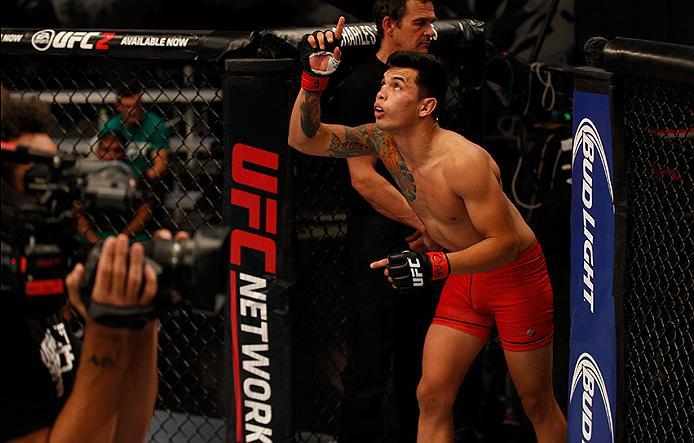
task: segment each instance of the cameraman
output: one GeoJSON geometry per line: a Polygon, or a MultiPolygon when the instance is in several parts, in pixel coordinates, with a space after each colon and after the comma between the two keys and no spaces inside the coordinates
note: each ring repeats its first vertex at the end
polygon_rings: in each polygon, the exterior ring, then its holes
{"type": "MultiPolygon", "coordinates": [[[[77,264],[64,281],[70,303],[86,321],[81,344],[71,332],[68,323],[58,309],[48,314],[20,309],[26,294],[2,294],[6,314],[1,323],[4,375],[0,387],[0,414],[3,423],[0,429],[0,441],[39,442],[133,442],[145,440],[157,393],[156,353],[157,345],[157,322],[151,322],[140,330],[116,329],[96,323],[88,315],[80,299],[79,288],[85,276],[84,266],[77,264]]],[[[117,307],[150,304],[158,288],[154,270],[148,265],[143,265],[144,250],[141,244],[130,245],[126,235],[106,239],[98,264],[91,299],[96,302],[117,307]]],[[[47,152],[56,153],[57,147],[47,133],[52,118],[46,107],[37,100],[10,100],[2,100],[1,139],[47,152]]],[[[3,248],[17,239],[12,237],[13,203],[32,198],[23,192],[25,175],[30,174],[32,165],[4,163],[2,167],[2,232],[3,248]]],[[[3,292],[10,276],[3,272],[3,292]]]]}

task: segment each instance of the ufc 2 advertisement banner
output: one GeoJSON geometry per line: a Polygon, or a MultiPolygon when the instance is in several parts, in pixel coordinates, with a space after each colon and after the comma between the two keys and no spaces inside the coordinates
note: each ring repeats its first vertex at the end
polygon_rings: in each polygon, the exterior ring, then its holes
{"type": "Polygon", "coordinates": [[[241,52],[251,46],[253,36],[252,32],[214,31],[137,30],[133,29],[56,29],[2,28],[0,35],[0,44],[4,54],[20,54],[73,55],[133,58],[201,60],[218,60],[223,56],[241,52]]]}
{"type": "Polygon", "coordinates": [[[588,82],[580,89],[578,80],[574,96],[572,180],[571,241],[571,292],[570,296],[571,338],[569,369],[569,404],[568,408],[569,442],[614,442],[616,433],[618,354],[613,287],[615,271],[615,226],[613,136],[611,120],[611,97],[609,93],[609,79],[604,78],[599,81],[588,82]]]}

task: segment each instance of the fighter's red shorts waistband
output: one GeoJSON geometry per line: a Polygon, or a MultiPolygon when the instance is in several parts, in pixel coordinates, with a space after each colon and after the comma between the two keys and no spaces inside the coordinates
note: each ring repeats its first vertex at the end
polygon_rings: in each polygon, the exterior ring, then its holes
{"type": "Polygon", "coordinates": [[[501,267],[487,271],[475,274],[474,275],[479,276],[486,275],[484,276],[502,275],[517,272],[529,262],[540,259],[544,262],[544,257],[541,246],[536,239],[530,246],[518,253],[517,257],[511,262],[501,266],[501,267]]]}

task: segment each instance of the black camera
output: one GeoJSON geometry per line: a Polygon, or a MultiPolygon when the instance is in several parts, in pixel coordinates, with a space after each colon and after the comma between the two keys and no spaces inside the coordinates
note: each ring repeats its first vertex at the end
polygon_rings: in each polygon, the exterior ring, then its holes
{"type": "Polygon", "coordinates": [[[14,308],[28,315],[48,315],[64,306],[66,295],[63,279],[75,261],[81,260],[86,254],[85,247],[77,241],[74,235],[75,227],[74,202],[79,202],[85,208],[96,211],[123,212],[140,198],[130,168],[120,162],[83,159],[69,154],[51,154],[25,147],[3,142],[1,150],[4,174],[8,162],[33,164],[24,174],[24,193],[3,182],[2,199],[2,294],[14,294],[4,298],[14,304],[14,308]]]}
{"type": "Polygon", "coordinates": [[[204,227],[197,230],[193,238],[179,241],[159,238],[152,239],[145,246],[145,263],[151,265],[157,274],[158,288],[152,306],[140,307],[114,307],[92,302],[90,298],[99,257],[101,253],[101,246],[95,246],[90,252],[85,264],[86,276],[82,286],[81,296],[90,315],[95,321],[115,327],[139,328],[163,312],[173,308],[175,300],[180,299],[182,303],[191,307],[194,311],[208,315],[217,315],[223,306],[226,289],[227,262],[224,258],[228,250],[228,228],[218,228],[204,227]]]}
{"type": "Polygon", "coordinates": [[[90,303],[89,299],[100,248],[80,243],[75,237],[75,202],[79,202],[85,210],[109,214],[123,214],[138,203],[141,198],[130,168],[122,162],[84,159],[67,154],[49,154],[26,147],[2,145],[2,162],[33,163],[24,176],[25,193],[3,184],[2,201],[2,294],[14,294],[11,302],[18,311],[30,315],[44,315],[55,312],[64,305],[66,296],[63,278],[78,260],[86,263],[87,276],[82,293],[91,314],[114,326],[136,327],[139,320],[148,319],[173,306],[173,301],[182,297],[186,304],[201,312],[212,314],[219,313],[226,287],[226,261],[223,256],[228,250],[228,230],[221,228],[201,229],[192,239],[181,241],[154,239],[145,245],[147,260],[154,268],[158,277],[158,293],[154,304],[147,313],[113,312],[106,307],[90,303]]]}

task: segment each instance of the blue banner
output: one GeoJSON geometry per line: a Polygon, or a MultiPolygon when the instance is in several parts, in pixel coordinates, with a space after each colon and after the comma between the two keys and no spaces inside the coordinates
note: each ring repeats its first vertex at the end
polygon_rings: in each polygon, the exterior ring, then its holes
{"type": "Polygon", "coordinates": [[[614,264],[614,207],[612,154],[613,150],[610,101],[609,95],[576,91],[574,95],[574,133],[572,165],[571,262],[571,342],[569,372],[569,406],[568,410],[569,442],[614,442],[615,436],[617,386],[617,362],[615,308],[613,294],[614,264]]]}

